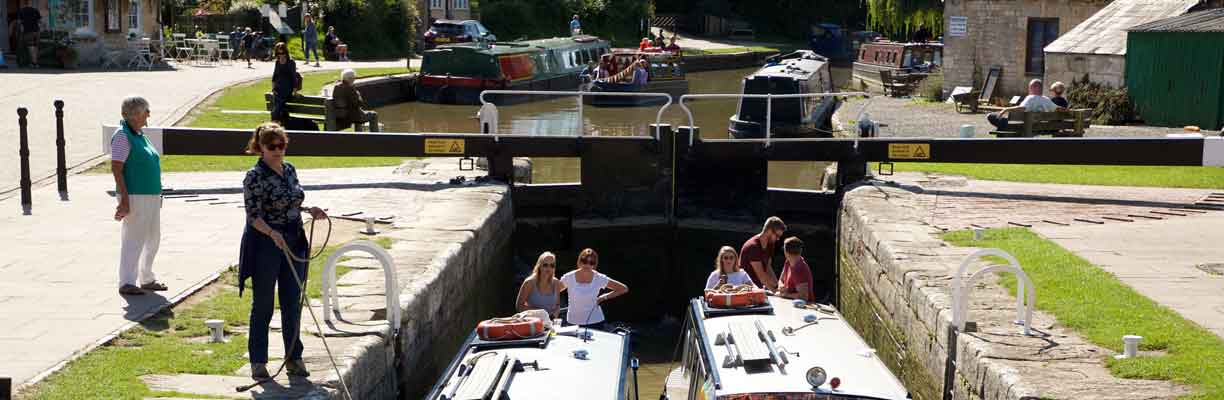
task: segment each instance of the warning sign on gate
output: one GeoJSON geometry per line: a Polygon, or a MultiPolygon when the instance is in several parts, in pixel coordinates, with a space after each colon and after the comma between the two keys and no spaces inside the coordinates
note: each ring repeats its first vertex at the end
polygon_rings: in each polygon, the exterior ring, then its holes
{"type": "Polygon", "coordinates": [[[461,155],[465,153],[465,140],[461,139],[425,139],[424,146],[424,154],[446,154],[461,155]]]}
{"type": "Polygon", "coordinates": [[[930,159],[930,145],[925,143],[890,143],[888,149],[888,158],[894,160],[904,159],[917,160],[923,160],[930,159]]]}

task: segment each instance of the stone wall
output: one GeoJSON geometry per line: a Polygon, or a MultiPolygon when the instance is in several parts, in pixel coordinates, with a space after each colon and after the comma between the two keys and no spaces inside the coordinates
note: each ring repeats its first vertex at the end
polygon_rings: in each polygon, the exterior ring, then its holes
{"type": "MultiPolygon", "coordinates": [[[[974,322],[977,330],[960,334],[951,328],[951,280],[962,259],[978,249],[950,246],[939,238],[941,231],[924,222],[928,212],[917,199],[922,188],[865,185],[847,192],[838,219],[839,294],[840,308],[846,318],[909,389],[914,399],[1016,400],[1042,398],[1082,399],[1173,398],[1185,392],[1171,382],[1130,380],[1112,377],[1102,364],[1113,352],[1088,343],[1044,313],[1034,312],[1032,324],[1035,335],[1026,337],[1015,323],[1015,299],[989,275],[972,282],[968,305],[968,320],[974,322]]],[[[1043,292],[1039,285],[1035,290],[1039,299],[1043,292]]]]}
{"type": "MultiPolygon", "coordinates": [[[[949,90],[956,86],[967,86],[980,87],[984,78],[992,67],[1002,67],[1003,74],[995,93],[996,97],[1007,97],[1025,94],[1028,80],[1042,77],[1041,73],[1032,74],[1025,71],[1025,64],[1028,22],[1030,18],[1058,18],[1059,35],[1064,34],[1102,8],[1106,2],[1079,0],[947,0],[944,6],[945,25],[952,16],[967,17],[967,34],[963,37],[952,37],[945,34],[944,67],[944,89],[949,90]]],[[[1050,62],[1047,58],[1046,69],[1050,69],[1050,62]]]]}
{"type": "Polygon", "coordinates": [[[1125,87],[1125,56],[1113,55],[1099,55],[1064,53],[1046,53],[1046,61],[1045,82],[1047,87],[1057,81],[1061,81],[1069,86],[1073,80],[1081,79],[1087,73],[1091,81],[1105,84],[1115,87],[1125,87]]]}

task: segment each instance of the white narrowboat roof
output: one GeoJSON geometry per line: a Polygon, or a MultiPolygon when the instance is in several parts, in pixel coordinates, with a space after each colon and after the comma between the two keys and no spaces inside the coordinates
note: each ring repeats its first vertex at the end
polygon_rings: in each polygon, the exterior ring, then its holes
{"type": "MultiPolygon", "coordinates": [[[[625,398],[625,371],[628,365],[628,337],[622,334],[574,327],[566,327],[550,333],[551,337],[544,348],[534,345],[478,349],[470,345],[471,339],[464,346],[461,363],[487,353],[495,353],[481,357],[492,359],[496,356],[510,356],[523,363],[538,362],[539,370],[529,365],[512,375],[507,392],[509,399],[604,400],[620,400],[625,398]],[[575,358],[575,350],[586,350],[585,359],[575,358]],[[590,333],[590,338],[585,341],[574,334],[590,333]]],[[[430,400],[440,399],[437,394],[450,392],[451,386],[462,384],[462,379],[457,379],[458,369],[456,363],[436,387],[437,392],[430,396],[430,400]]]]}
{"type": "MultiPolygon", "coordinates": [[[[770,296],[769,301],[774,314],[745,314],[709,317],[703,320],[705,340],[712,353],[713,363],[718,369],[720,384],[716,392],[717,396],[756,393],[812,393],[899,400],[908,398],[908,391],[857,333],[845,322],[840,313],[827,306],[828,312],[797,308],[791,300],[770,296]],[[785,350],[788,363],[781,367],[772,362],[749,361],[749,368],[742,365],[727,367],[724,362],[730,352],[727,345],[716,344],[717,336],[733,330],[743,331],[747,327],[753,327],[758,320],[766,330],[772,332],[778,351],[785,350]],[[811,367],[822,367],[828,375],[824,384],[815,390],[806,380],[806,373],[811,367]],[[808,326],[804,321],[805,315],[817,315],[817,324],[808,326]],[[784,327],[799,328],[792,337],[782,333],[784,327]],[[835,391],[829,383],[836,377],[840,380],[840,385],[835,391]]],[[[755,342],[735,346],[744,358],[756,358],[761,346],[751,337],[742,340],[737,336],[735,341],[750,340],[755,342]]]]}

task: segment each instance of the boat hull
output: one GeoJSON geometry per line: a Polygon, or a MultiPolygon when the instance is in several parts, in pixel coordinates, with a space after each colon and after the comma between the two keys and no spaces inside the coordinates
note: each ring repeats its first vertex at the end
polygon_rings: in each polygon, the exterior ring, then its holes
{"type": "MultiPolygon", "coordinates": [[[[595,93],[608,92],[623,93],[665,93],[670,95],[673,103],[678,102],[679,97],[689,92],[689,85],[687,80],[672,80],[668,81],[653,81],[640,88],[629,85],[614,84],[592,85],[588,91],[595,93]]],[[[600,107],[620,107],[649,106],[665,104],[667,100],[660,97],[613,96],[589,95],[583,97],[584,104],[600,107]]]]}
{"type": "MultiPolygon", "coordinates": [[[[549,78],[512,83],[503,87],[494,86],[472,86],[461,84],[456,80],[451,84],[447,84],[445,79],[435,79],[428,83],[423,82],[418,84],[416,88],[418,101],[437,104],[474,105],[480,105],[480,94],[486,90],[521,90],[544,91],[574,91],[579,89],[580,81],[578,75],[561,75],[549,78]]],[[[490,101],[498,105],[514,104],[551,98],[551,96],[527,95],[498,95],[489,97],[490,101]]]]}
{"type": "MultiPolygon", "coordinates": [[[[839,99],[832,97],[822,98],[821,103],[811,115],[809,119],[798,123],[775,120],[770,125],[771,137],[791,138],[808,137],[832,137],[832,116],[841,103],[839,99]]],[[[732,137],[738,139],[757,139],[764,138],[764,127],[762,122],[739,119],[739,115],[734,115],[729,118],[729,132],[732,137]]]]}

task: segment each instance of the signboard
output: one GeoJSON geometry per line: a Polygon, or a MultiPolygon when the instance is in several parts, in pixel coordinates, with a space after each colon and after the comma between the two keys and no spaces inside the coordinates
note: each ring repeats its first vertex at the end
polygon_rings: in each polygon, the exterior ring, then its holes
{"type": "Polygon", "coordinates": [[[890,143],[888,147],[888,158],[894,160],[900,159],[917,160],[925,160],[930,159],[930,145],[925,143],[890,143]]]}
{"type": "Polygon", "coordinates": [[[965,37],[967,34],[967,17],[961,16],[950,16],[947,31],[947,36],[952,37],[965,37]]]}
{"type": "Polygon", "coordinates": [[[427,154],[444,154],[461,155],[465,153],[465,139],[425,139],[424,146],[424,152],[427,154]]]}

